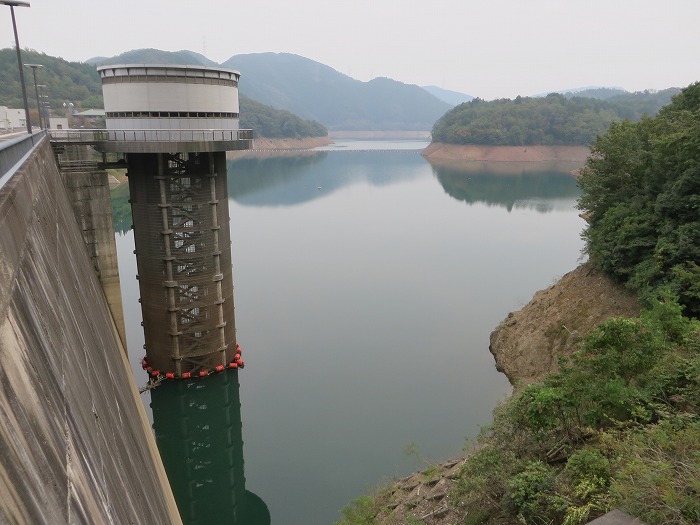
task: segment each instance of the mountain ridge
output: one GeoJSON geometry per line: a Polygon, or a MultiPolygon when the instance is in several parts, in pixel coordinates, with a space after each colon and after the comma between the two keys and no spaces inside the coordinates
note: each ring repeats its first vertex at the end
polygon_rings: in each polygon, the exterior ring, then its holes
{"type": "Polygon", "coordinates": [[[225,67],[241,72],[239,87],[240,93],[261,103],[279,109],[289,111],[305,119],[318,121],[331,130],[352,130],[425,131],[431,129],[435,121],[453,106],[418,86],[380,77],[364,82],[339,72],[332,67],[292,53],[256,53],[236,55],[219,64],[198,53],[186,50],[172,52],[149,48],[128,51],[110,58],[96,57],[90,60],[96,65],[135,63],[170,63],[183,65],[188,64],[225,67]]]}

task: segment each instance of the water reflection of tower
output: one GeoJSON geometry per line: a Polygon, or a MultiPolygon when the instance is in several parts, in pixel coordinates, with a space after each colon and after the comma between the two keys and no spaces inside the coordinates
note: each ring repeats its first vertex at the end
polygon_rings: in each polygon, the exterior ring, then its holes
{"type": "Polygon", "coordinates": [[[245,483],[238,371],[228,371],[202,379],[163,383],[152,391],[152,406],[156,439],[183,522],[189,524],[270,525],[270,515],[266,505],[258,496],[246,490],[245,483]]]}

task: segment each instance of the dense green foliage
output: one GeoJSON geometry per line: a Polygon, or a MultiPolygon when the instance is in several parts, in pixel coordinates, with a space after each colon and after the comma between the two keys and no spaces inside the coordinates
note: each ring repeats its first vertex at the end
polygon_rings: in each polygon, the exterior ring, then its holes
{"type": "MultiPolygon", "coordinates": [[[[63,103],[73,103],[76,109],[103,108],[100,78],[94,66],[84,63],[72,62],[26,49],[22,51],[23,63],[34,63],[43,64],[43,68],[37,70],[37,83],[45,86],[40,93],[48,96],[48,100],[53,111],[58,114],[63,114],[63,103]]],[[[16,52],[14,48],[0,49],[0,105],[15,108],[23,108],[22,93],[18,73],[16,52]]],[[[32,71],[25,68],[25,79],[30,110],[37,108],[32,71]]]]}
{"type": "Polygon", "coordinates": [[[697,440],[700,430],[700,324],[682,316],[680,306],[672,301],[658,301],[638,319],[612,318],[586,336],[581,350],[561,365],[561,373],[550,375],[541,383],[528,386],[496,412],[494,423],[480,439],[486,446],[469,459],[460,480],[458,497],[465,509],[479,507],[484,522],[577,524],[613,508],[623,508],[650,524],[693,524],[700,520],[700,444],[697,440]],[[647,450],[649,443],[657,443],[656,447],[647,450]]]}
{"type": "Polygon", "coordinates": [[[387,78],[377,78],[367,82],[356,80],[325,65],[297,55],[282,53],[258,53],[233,56],[221,65],[241,72],[240,89],[242,94],[254,98],[262,103],[291,111],[303,118],[318,121],[331,130],[428,130],[451,106],[417,86],[404,84],[387,78]]]}
{"type": "Polygon", "coordinates": [[[700,83],[695,83],[674,97],[672,104],[662,109],[657,116],[633,123],[627,121],[613,124],[608,132],[595,141],[590,157],[579,181],[582,192],[579,207],[585,211],[589,224],[584,234],[590,257],[601,269],[638,290],[644,298],[655,294],[658,289],[665,286],[678,295],[688,315],[700,317],[700,83]]]}
{"type": "Polygon", "coordinates": [[[615,93],[605,100],[595,97],[574,96],[570,97],[554,93],[540,98],[518,97],[514,100],[502,99],[489,102],[478,99],[462,104],[445,114],[433,127],[433,141],[458,144],[518,145],[589,145],[596,136],[606,131],[611,122],[624,119],[639,120],[645,114],[654,115],[678,90],[670,89],[659,92],[615,93]]]}
{"type": "Polygon", "coordinates": [[[634,121],[638,121],[644,116],[654,116],[664,106],[668,105],[671,101],[672,97],[678,94],[681,90],[678,88],[668,88],[668,89],[657,91],[644,91],[632,93],[624,93],[618,94],[606,99],[614,108],[621,119],[626,119],[634,121]]]}
{"type": "Polygon", "coordinates": [[[619,88],[595,87],[587,88],[569,91],[563,91],[562,94],[568,98],[579,97],[593,98],[602,100],[606,100],[614,97],[618,95],[624,95],[629,93],[623,89],[619,88]]]}
{"type": "Polygon", "coordinates": [[[276,109],[258,102],[244,95],[240,95],[240,126],[244,129],[253,129],[256,136],[271,138],[297,138],[326,136],[328,132],[324,126],[315,121],[304,120],[288,111],[276,109]]]}
{"type": "Polygon", "coordinates": [[[565,144],[570,145],[587,144],[598,134],[604,131],[617,116],[603,101],[586,98],[574,98],[570,99],[558,94],[551,94],[543,98],[518,97],[514,100],[502,99],[489,102],[478,99],[462,104],[446,114],[436,123],[432,131],[433,141],[460,144],[520,145],[553,144],[565,144]]]}

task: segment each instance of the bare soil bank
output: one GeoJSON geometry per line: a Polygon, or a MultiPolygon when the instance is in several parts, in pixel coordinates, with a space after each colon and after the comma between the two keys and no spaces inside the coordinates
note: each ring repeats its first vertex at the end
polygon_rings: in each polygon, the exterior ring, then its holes
{"type": "Polygon", "coordinates": [[[360,130],[344,131],[343,129],[329,132],[333,139],[375,140],[430,140],[431,131],[411,131],[387,130],[383,131],[369,130],[364,131],[360,130]]]}
{"type": "Polygon", "coordinates": [[[494,356],[498,370],[504,372],[513,386],[523,386],[557,370],[557,359],[559,355],[569,354],[577,349],[581,336],[609,317],[618,316],[637,316],[640,312],[640,306],[635,295],[594,268],[589,262],[564,275],[558,282],[548,288],[537,292],[529,303],[519,311],[510,313],[490,335],[490,350],[494,356]]]}
{"type": "Polygon", "coordinates": [[[443,160],[451,161],[510,162],[542,162],[553,161],[577,163],[582,166],[589,154],[589,148],[582,146],[547,146],[543,145],[533,146],[498,146],[476,145],[460,145],[440,143],[431,143],[421,154],[431,162],[443,160]]]}
{"type": "Polygon", "coordinates": [[[309,137],[301,139],[278,139],[261,137],[253,139],[253,150],[295,149],[308,149],[327,145],[333,142],[329,136],[322,137],[309,137]]]}
{"type": "Polygon", "coordinates": [[[263,158],[317,154],[312,149],[318,147],[327,145],[334,142],[328,135],[324,137],[309,137],[302,139],[277,139],[261,137],[253,139],[253,144],[251,150],[229,151],[225,154],[228,159],[236,159],[249,157],[258,158],[263,158]]]}

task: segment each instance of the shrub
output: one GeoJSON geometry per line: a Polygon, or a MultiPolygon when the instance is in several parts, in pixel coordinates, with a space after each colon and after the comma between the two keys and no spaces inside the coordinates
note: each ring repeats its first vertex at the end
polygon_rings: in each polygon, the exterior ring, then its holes
{"type": "Polygon", "coordinates": [[[700,421],[695,417],[685,418],[674,418],[653,427],[632,433],[618,446],[619,458],[616,475],[611,485],[611,501],[651,525],[688,525],[700,523],[700,421]]]}
{"type": "Polygon", "coordinates": [[[504,496],[504,504],[522,523],[558,523],[563,513],[567,506],[566,501],[557,494],[555,490],[556,470],[541,461],[534,461],[527,464],[523,470],[510,478],[506,483],[507,491],[504,496]]]}

